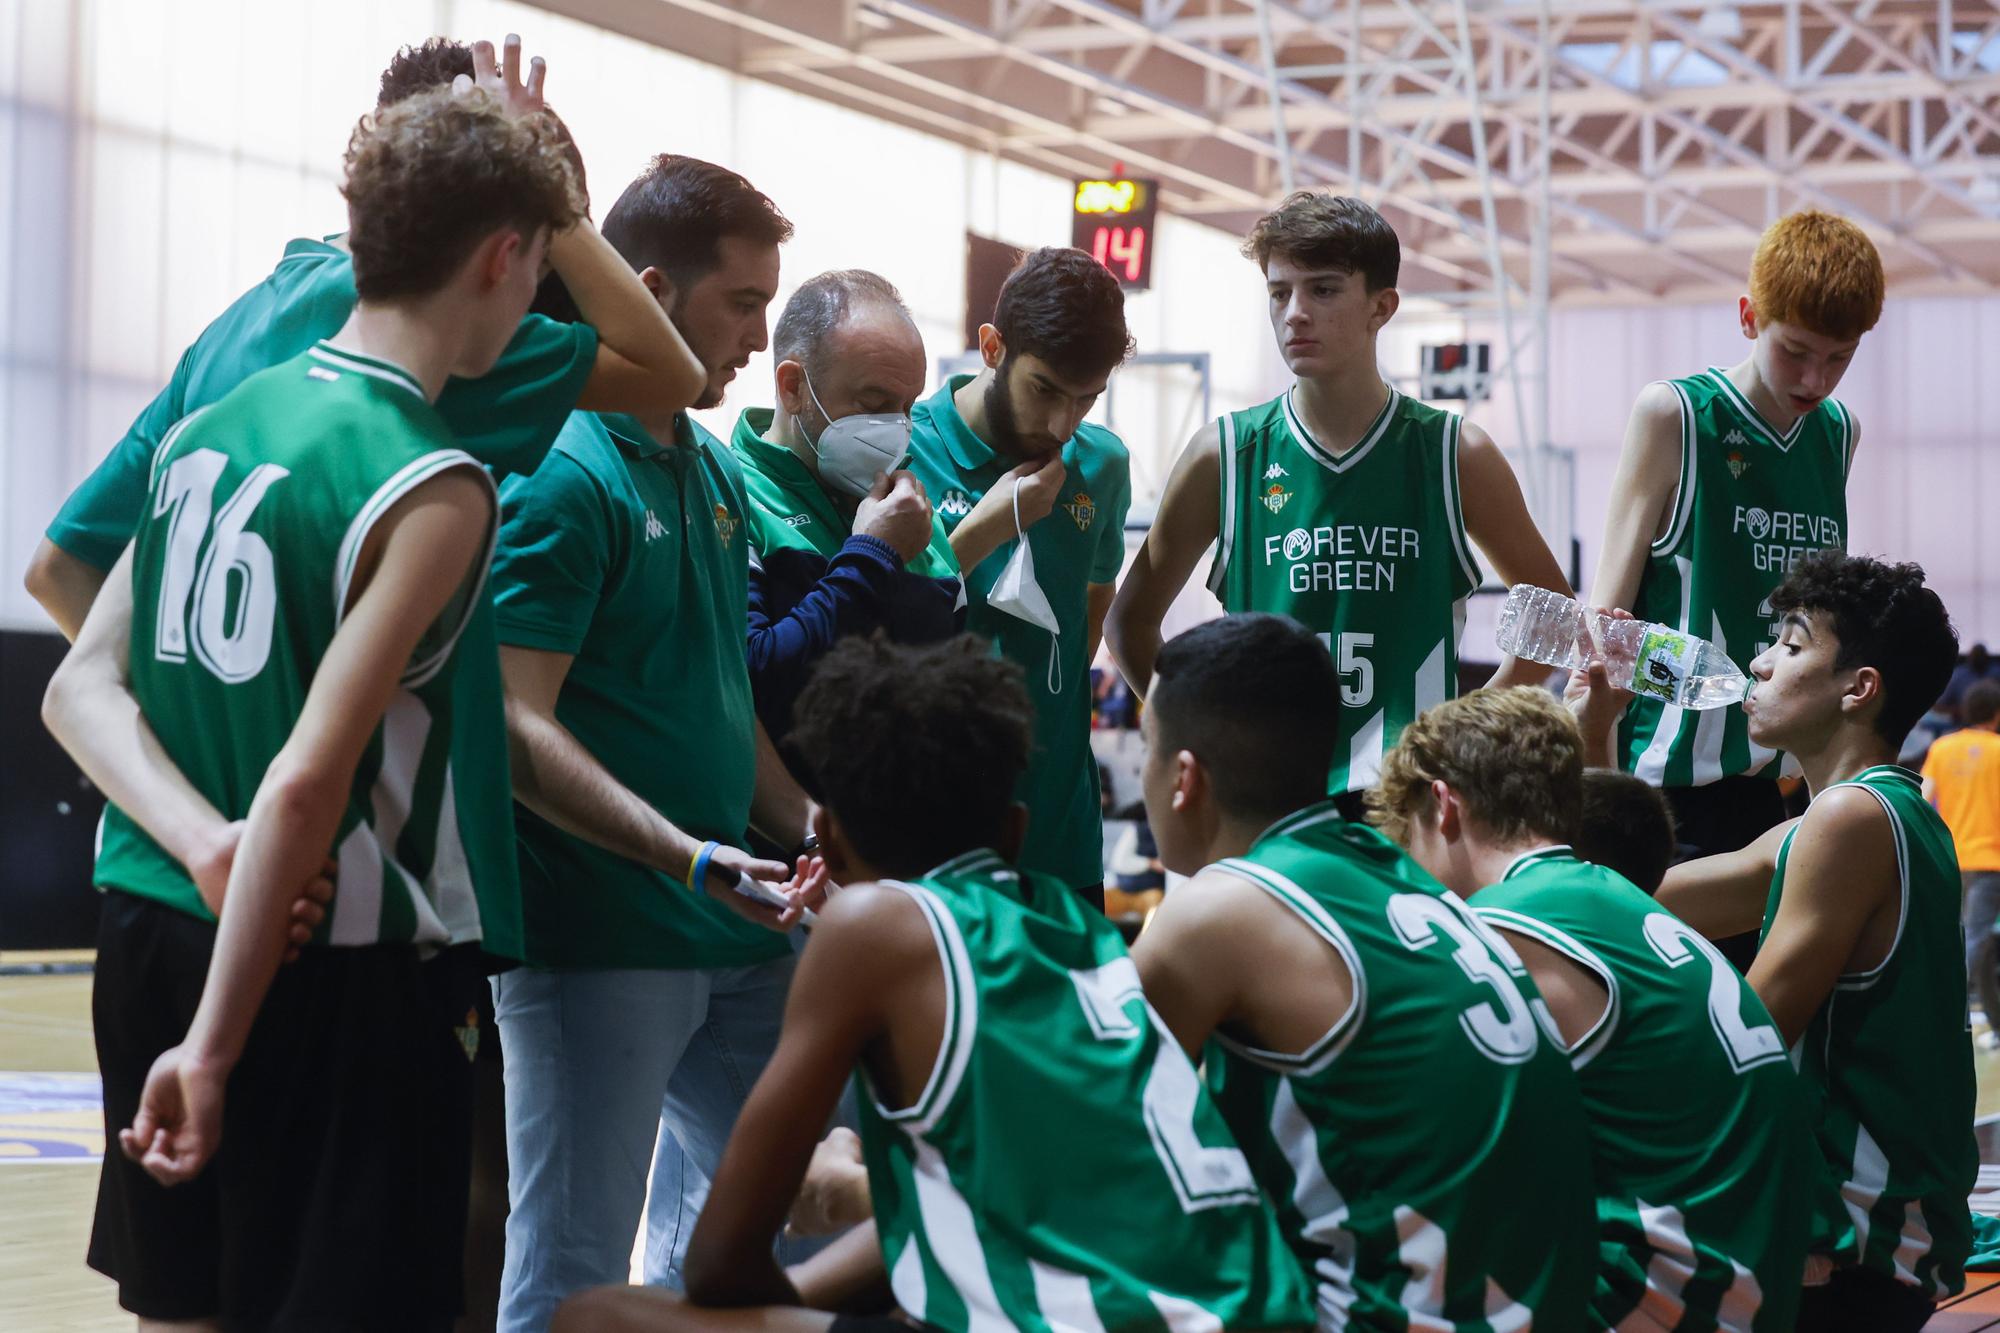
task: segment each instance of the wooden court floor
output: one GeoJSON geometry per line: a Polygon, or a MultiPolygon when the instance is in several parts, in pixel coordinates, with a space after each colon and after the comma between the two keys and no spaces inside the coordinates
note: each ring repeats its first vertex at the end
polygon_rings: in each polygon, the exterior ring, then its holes
{"type": "MultiPolygon", "coordinates": [[[[131,1317],[118,1309],[112,1285],[83,1263],[97,1174],[94,1164],[8,1160],[0,1153],[0,1329],[58,1333],[132,1329],[131,1317]]],[[[0,1071],[42,1073],[95,1073],[89,1013],[90,976],[74,975],[0,975],[0,1071]]],[[[2000,1333],[2000,1274],[1973,1274],[1967,1296],[1932,1319],[1929,1333],[2000,1333]]],[[[1977,1050],[1980,1115],[2000,1112],[2000,1054],[1977,1050]]]]}

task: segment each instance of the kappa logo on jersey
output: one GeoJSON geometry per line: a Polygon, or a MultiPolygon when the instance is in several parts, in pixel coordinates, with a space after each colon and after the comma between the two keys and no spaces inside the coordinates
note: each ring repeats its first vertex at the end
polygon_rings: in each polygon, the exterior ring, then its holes
{"type": "Polygon", "coordinates": [[[1739,479],[1749,465],[1740,451],[1733,449],[1726,456],[1726,465],[1733,479],[1739,479]]]}
{"type": "Polygon", "coordinates": [[[718,502],[714,509],[714,517],[719,538],[724,545],[730,544],[739,525],[739,520],[733,516],[723,504],[718,502]]]}
{"type": "Polygon", "coordinates": [[[1080,531],[1088,531],[1096,515],[1096,507],[1092,499],[1086,492],[1078,490],[1070,502],[1060,506],[1068,512],[1080,531]]]}
{"type": "Polygon", "coordinates": [[[1281,484],[1274,482],[1260,498],[1260,502],[1275,515],[1280,512],[1292,497],[1292,493],[1284,489],[1281,484]]]}
{"type": "Polygon", "coordinates": [[[957,488],[952,488],[945,491],[936,506],[938,512],[945,517],[953,519],[962,519],[973,510],[973,502],[967,492],[957,488]]]}
{"type": "Polygon", "coordinates": [[[1289,475],[1288,471],[1280,464],[1274,462],[1264,472],[1263,479],[1267,481],[1274,481],[1289,475]]]}
{"type": "Polygon", "coordinates": [[[1728,446],[1741,445],[1749,443],[1741,430],[1732,428],[1723,438],[1723,444],[1728,446]]]}
{"type": "Polygon", "coordinates": [[[652,509],[648,508],[645,515],[644,539],[649,544],[653,541],[666,535],[667,530],[652,509]]]}
{"type": "Polygon", "coordinates": [[[796,514],[784,518],[783,522],[788,526],[794,529],[799,529],[812,524],[813,520],[812,516],[805,514],[796,514]]]}

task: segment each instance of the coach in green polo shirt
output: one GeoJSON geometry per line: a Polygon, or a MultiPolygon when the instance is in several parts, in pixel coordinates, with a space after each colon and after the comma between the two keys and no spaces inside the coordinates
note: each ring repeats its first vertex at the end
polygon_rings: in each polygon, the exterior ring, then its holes
{"type": "Polygon", "coordinates": [[[977,376],[953,378],[915,409],[910,468],[923,482],[948,530],[966,579],[971,606],[967,629],[993,638],[1002,652],[1022,666],[1036,711],[1036,747],[1020,791],[1030,815],[1020,865],[1059,877],[1102,907],[1102,826],[1097,765],[1090,746],[1090,667],[1124,556],[1123,527],[1130,500],[1129,456],[1115,434],[1082,420],[1131,348],[1121,290],[1109,271],[1079,250],[1050,247],[1029,254],[1003,284],[992,320],[978,331],[985,367],[977,376]],[[1025,531],[1034,578],[1021,579],[1019,531],[1025,531]]]}

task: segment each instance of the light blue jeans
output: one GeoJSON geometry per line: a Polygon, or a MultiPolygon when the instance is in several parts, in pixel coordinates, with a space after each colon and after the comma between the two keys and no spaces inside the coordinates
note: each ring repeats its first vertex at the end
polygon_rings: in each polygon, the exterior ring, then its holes
{"type": "Polygon", "coordinates": [[[522,968],[494,978],[495,1010],[504,1050],[510,1204],[498,1326],[505,1333],[541,1333],[564,1297],[591,1285],[626,1282],[657,1140],[659,1164],[652,1175],[645,1281],[679,1287],[679,1266],[706,1191],[746,1095],[775,1049],[795,955],[750,967],[712,970],[545,970],[522,968]]]}

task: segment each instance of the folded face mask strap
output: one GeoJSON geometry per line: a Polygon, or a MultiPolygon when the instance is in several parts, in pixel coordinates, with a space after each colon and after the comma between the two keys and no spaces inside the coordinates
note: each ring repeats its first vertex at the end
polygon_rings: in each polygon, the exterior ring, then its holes
{"type": "Polygon", "coordinates": [[[1059,637],[1052,632],[1049,655],[1048,678],[1049,691],[1053,695],[1060,694],[1062,686],[1062,677],[1058,650],[1059,644],[1059,637]]]}
{"type": "Polygon", "coordinates": [[[1025,540],[1025,534],[1019,517],[1019,491],[1021,484],[1021,479],[1016,477],[1011,495],[1014,519],[1018,538],[1025,540]]]}

